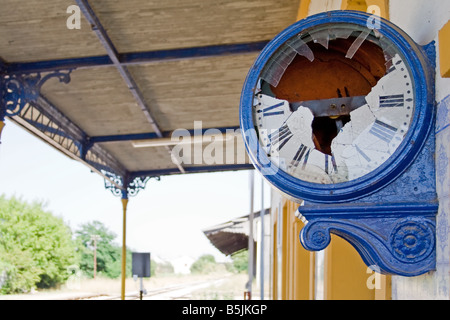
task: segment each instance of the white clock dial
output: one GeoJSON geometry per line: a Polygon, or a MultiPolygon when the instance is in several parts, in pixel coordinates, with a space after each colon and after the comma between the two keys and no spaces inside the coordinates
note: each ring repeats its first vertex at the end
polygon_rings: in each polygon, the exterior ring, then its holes
{"type": "MultiPolygon", "coordinates": [[[[317,46],[312,35],[306,33],[301,39],[302,48],[308,47],[314,55],[314,59],[309,59],[291,42],[285,46],[290,58],[280,70],[274,62],[262,72],[254,98],[253,117],[262,149],[274,165],[288,174],[303,181],[321,184],[335,184],[354,180],[373,172],[388,160],[402,143],[410,127],[414,114],[414,83],[408,67],[399,53],[390,44],[386,50],[382,48],[377,35],[368,30],[358,30],[350,29],[345,32],[334,32],[327,29],[321,31],[327,41],[327,46],[317,46]],[[275,85],[264,81],[266,74],[279,74],[275,85]],[[370,54],[378,55],[370,64],[363,59],[370,59],[370,54]],[[294,79],[283,82],[283,74],[286,70],[288,79],[294,79]],[[294,50],[298,52],[298,60],[293,56],[294,50]],[[275,98],[280,95],[290,97],[285,99],[275,98]],[[355,77],[356,80],[347,81],[346,77],[355,77]],[[341,46],[347,49],[335,50],[341,46]],[[317,70],[318,76],[312,75],[317,70]],[[378,51],[373,53],[375,47],[378,51]]],[[[283,50],[274,57],[283,57],[283,50]]]]}
{"type": "Polygon", "coordinates": [[[361,177],[379,167],[392,155],[402,142],[411,122],[413,114],[413,106],[412,81],[404,63],[397,54],[392,60],[393,66],[388,74],[379,81],[366,98],[368,104],[355,110],[350,113],[351,120],[341,131],[332,143],[332,151],[339,166],[346,166],[349,174],[348,179],[352,180],[361,177]]]}

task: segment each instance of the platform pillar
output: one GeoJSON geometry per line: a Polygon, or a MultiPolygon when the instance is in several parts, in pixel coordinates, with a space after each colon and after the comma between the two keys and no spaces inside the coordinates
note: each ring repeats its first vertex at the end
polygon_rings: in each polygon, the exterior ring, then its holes
{"type": "Polygon", "coordinates": [[[4,121],[1,121],[0,119],[0,144],[1,142],[1,137],[2,131],[5,125],[4,121]]]}
{"type": "Polygon", "coordinates": [[[122,198],[121,201],[122,201],[123,211],[123,226],[122,247],[122,257],[121,276],[121,299],[125,301],[125,291],[126,269],[126,216],[128,200],[127,198],[122,198]]]}

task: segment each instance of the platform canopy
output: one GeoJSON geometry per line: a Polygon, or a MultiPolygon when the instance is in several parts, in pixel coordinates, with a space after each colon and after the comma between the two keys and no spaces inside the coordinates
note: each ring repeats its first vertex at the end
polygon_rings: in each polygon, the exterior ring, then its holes
{"type": "MultiPolygon", "coordinates": [[[[225,255],[231,255],[245,249],[248,249],[249,242],[250,226],[252,222],[250,215],[246,215],[202,230],[205,235],[216,248],[225,255]]],[[[254,212],[253,221],[259,222],[261,218],[261,211],[254,212]]],[[[264,209],[264,217],[270,215],[270,209],[264,209]]],[[[256,242],[257,237],[253,236],[253,238],[256,242]]]]}
{"type": "Polygon", "coordinates": [[[0,67],[3,117],[10,119],[72,158],[82,162],[104,177],[108,185],[118,193],[128,189],[130,193],[147,178],[173,174],[235,170],[252,168],[245,155],[242,138],[238,135],[231,144],[228,134],[239,128],[239,102],[242,86],[249,69],[260,51],[277,34],[296,20],[300,0],[129,0],[125,1],[87,0],[64,1],[60,0],[30,0],[26,1],[2,0],[0,12],[0,67]],[[171,138],[175,130],[186,135],[202,134],[209,139],[184,150],[179,157],[173,157],[175,145],[171,138]],[[215,135],[216,142],[225,147],[222,157],[211,144],[211,134],[215,135]],[[217,138],[221,132],[224,140],[217,138]]]}

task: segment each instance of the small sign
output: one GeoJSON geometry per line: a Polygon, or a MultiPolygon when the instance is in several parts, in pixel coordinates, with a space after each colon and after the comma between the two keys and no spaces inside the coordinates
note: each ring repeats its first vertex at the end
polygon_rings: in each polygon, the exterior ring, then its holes
{"type": "Polygon", "coordinates": [[[132,275],[135,276],[142,278],[145,277],[150,277],[150,253],[139,253],[133,252],[132,255],[132,275]]]}

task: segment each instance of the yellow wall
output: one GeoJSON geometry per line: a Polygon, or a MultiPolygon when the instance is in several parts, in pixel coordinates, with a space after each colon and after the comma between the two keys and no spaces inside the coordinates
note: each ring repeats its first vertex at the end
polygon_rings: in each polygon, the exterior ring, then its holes
{"type": "MultiPolygon", "coordinates": [[[[357,10],[367,12],[378,15],[384,18],[389,19],[389,0],[342,0],[341,6],[341,10],[357,10]],[[377,6],[378,8],[372,7],[377,6]],[[375,12],[379,10],[379,12],[375,12]]],[[[311,0],[301,0],[300,3],[297,15],[297,20],[305,19],[308,15],[311,0]]]]}
{"type": "MultiPolygon", "coordinates": [[[[289,201],[285,201],[282,213],[282,226],[281,257],[277,256],[278,252],[277,243],[278,222],[276,216],[273,222],[273,235],[272,298],[286,300],[313,300],[315,295],[315,253],[308,251],[302,247],[299,238],[300,231],[305,224],[295,215],[299,204],[289,201]],[[277,294],[279,285],[281,285],[281,297],[277,294]],[[276,263],[281,258],[281,264],[276,263]]],[[[373,272],[365,265],[357,252],[348,242],[337,236],[332,235],[331,243],[325,250],[324,272],[325,276],[324,283],[324,299],[329,300],[383,300],[390,299],[390,277],[377,274],[377,278],[381,287],[377,289],[369,288],[367,284],[373,276],[373,272]]]]}
{"type": "Polygon", "coordinates": [[[389,19],[389,1],[387,0],[343,0],[341,6],[341,10],[357,10],[367,12],[378,15],[384,18],[389,19]]]}
{"type": "MultiPolygon", "coordinates": [[[[282,214],[283,219],[282,224],[282,249],[281,266],[274,266],[273,273],[274,284],[279,280],[281,281],[281,298],[276,295],[276,285],[272,286],[273,299],[292,300],[308,300],[313,299],[314,295],[313,291],[314,259],[314,254],[304,249],[301,244],[299,238],[300,232],[304,225],[295,215],[298,206],[295,202],[286,201],[282,214]],[[277,279],[276,275],[279,267],[282,267],[281,279],[277,279]]],[[[274,244],[274,252],[276,252],[276,241],[274,244]]],[[[274,222],[274,229],[278,225],[274,222]]],[[[277,257],[274,254],[275,262],[277,257]]],[[[276,232],[274,238],[276,240],[276,232]]]]}
{"type": "Polygon", "coordinates": [[[391,300],[391,277],[378,274],[375,276],[373,271],[367,267],[355,249],[345,240],[336,235],[332,235],[332,239],[330,244],[325,250],[325,300],[391,300]],[[375,285],[374,278],[377,277],[379,288],[368,287],[370,284],[375,285]]]}
{"type": "Polygon", "coordinates": [[[309,8],[311,1],[312,0],[301,0],[297,16],[297,20],[300,20],[306,18],[308,15],[309,8]]]}
{"type": "Polygon", "coordinates": [[[343,0],[342,2],[341,9],[344,10],[353,10],[366,11],[367,9],[367,5],[366,1],[362,0],[343,0]]]}
{"type": "Polygon", "coordinates": [[[313,286],[314,284],[314,253],[311,252],[304,249],[301,244],[299,238],[300,231],[304,226],[303,222],[297,218],[295,214],[298,207],[298,204],[291,202],[287,202],[288,216],[290,220],[287,227],[291,229],[291,235],[290,239],[291,243],[291,268],[290,272],[292,281],[291,282],[290,299],[295,300],[312,300],[314,296],[313,286]]]}
{"type": "Polygon", "coordinates": [[[350,244],[338,236],[332,235],[332,239],[330,244],[325,251],[325,300],[344,300],[348,299],[355,300],[375,300],[375,290],[369,290],[366,284],[368,278],[367,267],[363,262],[359,255],[350,244]]]}
{"type": "Polygon", "coordinates": [[[3,129],[5,125],[6,124],[2,121],[0,121],[0,137],[1,139],[1,134],[3,129]]]}
{"type": "Polygon", "coordinates": [[[278,227],[278,211],[276,210],[272,215],[272,219],[273,223],[272,228],[272,253],[271,251],[272,256],[271,265],[271,282],[270,286],[271,292],[271,296],[273,300],[278,300],[278,293],[277,286],[279,282],[278,277],[278,254],[277,249],[278,227]]]}
{"type": "Polygon", "coordinates": [[[440,66],[441,76],[446,78],[450,78],[450,22],[448,22],[439,32],[439,48],[440,62],[440,66]]]}

